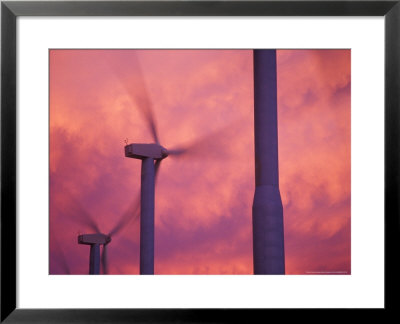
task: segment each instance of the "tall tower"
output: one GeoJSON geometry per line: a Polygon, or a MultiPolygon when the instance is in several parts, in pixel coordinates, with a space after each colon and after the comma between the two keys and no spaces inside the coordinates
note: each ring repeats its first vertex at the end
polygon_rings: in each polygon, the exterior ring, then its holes
{"type": "Polygon", "coordinates": [[[254,274],[285,274],[284,236],[283,219],[283,210],[279,187],[278,154],[277,103],[277,83],[276,50],[254,50],[253,54],[254,70],[254,118],[255,140],[255,181],[256,185],[252,211],[253,233],[253,256],[254,274]]]}
{"type": "Polygon", "coordinates": [[[141,192],[140,227],[140,275],[154,275],[154,214],[155,192],[155,182],[156,168],[155,161],[160,161],[168,156],[168,151],[159,144],[140,144],[134,143],[125,146],[125,156],[129,158],[133,158],[142,160],[141,175],[141,192]]]}

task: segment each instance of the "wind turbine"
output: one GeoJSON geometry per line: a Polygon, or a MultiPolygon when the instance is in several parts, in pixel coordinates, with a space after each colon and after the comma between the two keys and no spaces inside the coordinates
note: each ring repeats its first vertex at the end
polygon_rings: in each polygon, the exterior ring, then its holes
{"type": "Polygon", "coordinates": [[[283,209],[279,187],[278,150],[277,107],[277,81],[276,50],[253,50],[254,72],[254,111],[255,157],[255,182],[256,186],[252,209],[253,235],[253,256],[254,274],[285,274],[284,234],[283,221],[283,209]]]}
{"type": "MultiPolygon", "coordinates": [[[[147,275],[154,274],[154,225],[155,185],[156,179],[162,160],[170,156],[175,157],[194,153],[201,154],[201,151],[205,152],[206,145],[211,143],[210,139],[222,134],[227,129],[222,129],[188,145],[189,146],[173,149],[167,149],[159,144],[160,143],[151,101],[147,91],[138,60],[135,53],[131,51],[130,56],[130,63],[134,65],[137,79],[134,87],[124,84],[125,89],[130,98],[132,103],[136,102],[138,107],[143,114],[152,136],[153,143],[133,143],[125,145],[124,150],[125,157],[142,160],[141,169],[140,213],[140,274],[147,275]]],[[[123,79],[127,72],[114,64],[114,69],[119,79],[123,79]]],[[[224,138],[220,135],[219,138],[224,138]]]]}
{"type": "Polygon", "coordinates": [[[72,205],[74,209],[72,213],[77,221],[91,229],[94,233],[78,235],[78,244],[90,245],[89,264],[89,274],[100,274],[101,267],[103,270],[103,274],[108,274],[107,246],[111,241],[113,236],[120,232],[130,222],[138,219],[139,205],[139,199],[134,200],[128,208],[122,215],[112,229],[106,235],[101,231],[95,218],[77,201],[70,195],[70,205],[72,205]],[[100,256],[100,246],[103,246],[102,252],[100,256]]]}

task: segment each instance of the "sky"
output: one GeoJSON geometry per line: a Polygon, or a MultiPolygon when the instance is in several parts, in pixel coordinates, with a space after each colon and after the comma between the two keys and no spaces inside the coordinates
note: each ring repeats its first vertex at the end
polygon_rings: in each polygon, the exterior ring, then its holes
{"type": "MultiPolygon", "coordinates": [[[[109,274],[139,274],[139,219],[134,211],[140,192],[140,175],[141,161],[124,157],[124,143],[153,143],[146,107],[151,106],[161,145],[167,148],[191,147],[190,153],[178,157],[169,156],[161,163],[156,185],[155,212],[155,274],[253,274],[251,210],[255,186],[254,171],[253,84],[253,58],[251,50],[50,50],[50,219],[49,274],[88,274],[89,246],[77,244],[77,235],[94,233],[89,220],[93,219],[101,232],[107,234],[123,219],[121,230],[114,234],[108,248],[109,274]]],[[[350,50],[277,50],[279,179],[284,213],[285,252],[286,274],[351,274],[351,201],[350,126],[351,58],[350,50]]]]}

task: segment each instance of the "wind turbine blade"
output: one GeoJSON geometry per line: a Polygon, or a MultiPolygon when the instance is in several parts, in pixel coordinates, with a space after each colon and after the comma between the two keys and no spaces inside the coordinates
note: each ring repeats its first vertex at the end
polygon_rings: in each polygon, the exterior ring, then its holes
{"type": "Polygon", "coordinates": [[[168,154],[171,156],[177,156],[181,155],[185,153],[189,150],[191,145],[190,145],[187,147],[177,148],[169,150],[168,149],[168,154]]]}
{"type": "Polygon", "coordinates": [[[201,156],[203,158],[220,158],[230,152],[233,144],[231,140],[238,131],[242,126],[242,122],[243,121],[239,120],[224,127],[188,144],[175,148],[167,150],[170,157],[197,157],[201,156]]]}
{"type": "Polygon", "coordinates": [[[139,218],[140,212],[140,192],[138,196],[135,200],[134,200],[122,216],[114,227],[109,233],[110,237],[114,235],[120,231],[131,222],[135,221],[139,218]]]}
{"type": "Polygon", "coordinates": [[[152,103],[149,96],[138,57],[135,51],[124,51],[118,57],[121,61],[115,63],[115,58],[111,64],[114,72],[122,84],[132,103],[135,104],[143,115],[150,130],[153,140],[157,143],[159,143],[159,138],[153,111],[152,103]]]}
{"type": "Polygon", "coordinates": [[[155,182],[157,181],[157,177],[161,163],[162,160],[156,160],[155,165],[155,182]]]}
{"type": "Polygon", "coordinates": [[[101,260],[103,270],[103,274],[108,274],[108,267],[107,250],[107,244],[104,244],[103,246],[103,250],[101,260]]]}
{"type": "Polygon", "coordinates": [[[65,211],[69,214],[67,215],[71,217],[76,221],[79,222],[79,223],[88,227],[92,230],[97,233],[101,233],[101,232],[97,223],[94,218],[83,206],[77,199],[73,197],[70,193],[66,192],[65,196],[67,197],[68,201],[68,209],[65,211]]]}

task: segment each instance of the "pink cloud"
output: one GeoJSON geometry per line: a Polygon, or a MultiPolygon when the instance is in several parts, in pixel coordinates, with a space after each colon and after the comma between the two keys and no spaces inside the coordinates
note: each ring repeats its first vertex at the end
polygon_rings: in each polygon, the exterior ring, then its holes
{"type": "MultiPolygon", "coordinates": [[[[130,142],[152,142],[151,134],[142,108],[147,102],[134,94],[141,88],[139,68],[143,76],[158,128],[161,144],[169,148],[194,142],[205,137],[185,159],[169,157],[162,162],[156,190],[156,222],[155,263],[156,273],[252,273],[251,205],[254,191],[253,106],[252,52],[245,50],[178,50],[158,51],[52,50],[50,58],[50,224],[51,228],[50,255],[50,274],[63,272],[63,253],[73,273],[87,273],[89,247],[77,244],[77,234],[91,231],[89,224],[79,219],[79,205],[95,218],[101,230],[106,233],[112,229],[136,198],[140,187],[140,161],[125,158],[123,153],[124,139],[128,138],[130,142]]],[[[303,273],[311,269],[350,269],[350,51],[278,51],[278,84],[280,183],[284,206],[287,273],[303,273]]],[[[139,221],[133,221],[113,238],[109,246],[110,273],[138,273],[138,257],[139,221]]]]}

